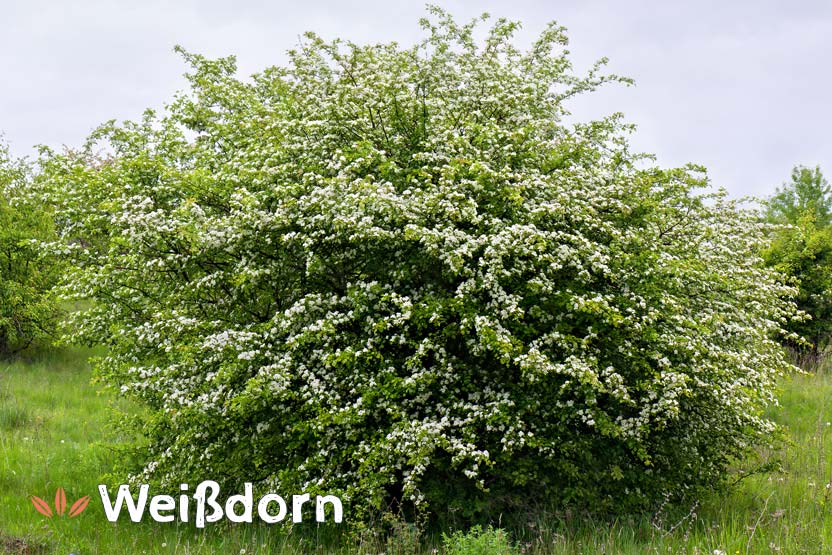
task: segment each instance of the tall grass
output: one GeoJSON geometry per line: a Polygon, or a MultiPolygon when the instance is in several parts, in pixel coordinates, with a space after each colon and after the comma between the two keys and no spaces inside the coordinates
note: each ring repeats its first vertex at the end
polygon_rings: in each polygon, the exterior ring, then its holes
{"type": "MultiPolygon", "coordinates": [[[[182,524],[107,522],[96,494],[98,484],[104,482],[112,468],[113,446],[124,440],[113,423],[112,405],[117,401],[92,386],[85,351],[68,350],[38,353],[11,363],[0,363],[0,553],[125,554],[382,553],[389,555],[441,553],[486,554],[493,540],[448,533],[443,545],[441,531],[426,533],[408,526],[393,527],[391,534],[347,535],[309,526],[292,530],[276,526],[214,524],[202,531],[182,524]],[[70,502],[84,495],[94,495],[88,510],[76,518],[44,518],[35,511],[29,499],[32,494],[51,500],[58,486],[65,488],[70,502]]],[[[708,499],[685,510],[601,523],[576,515],[539,511],[525,518],[504,520],[513,553],[546,554],[776,554],[832,554],[832,372],[790,376],[781,383],[781,407],[771,409],[771,416],[787,427],[791,440],[784,450],[763,450],[754,465],[782,461],[781,471],[749,476],[725,494],[708,499]]],[[[507,552],[502,538],[499,553],[507,552]]]]}

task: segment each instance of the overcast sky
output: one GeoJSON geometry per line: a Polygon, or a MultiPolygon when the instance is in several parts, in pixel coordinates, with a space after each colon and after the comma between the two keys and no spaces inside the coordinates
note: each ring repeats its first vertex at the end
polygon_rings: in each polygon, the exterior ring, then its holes
{"type": "MultiPolygon", "coordinates": [[[[632,142],[637,149],[655,153],[663,166],[694,162],[707,166],[713,182],[736,195],[768,195],[787,178],[793,164],[819,165],[830,175],[832,164],[832,1],[729,1],[513,0],[509,2],[435,1],[464,21],[484,11],[524,22],[520,42],[527,43],[552,19],[568,27],[576,67],[584,68],[601,55],[610,57],[610,70],[636,79],[636,87],[613,86],[573,105],[573,113],[584,118],[620,111],[639,128],[632,142]]],[[[300,33],[310,29],[328,38],[340,37],[359,42],[398,42],[409,46],[421,36],[417,20],[425,14],[423,2],[361,1],[194,1],[0,0],[0,130],[16,155],[31,155],[35,144],[78,146],[94,126],[109,119],[136,119],[146,107],[160,107],[184,86],[182,60],[171,50],[175,44],[208,56],[236,54],[242,77],[285,61],[285,51],[297,44],[300,33]]]]}

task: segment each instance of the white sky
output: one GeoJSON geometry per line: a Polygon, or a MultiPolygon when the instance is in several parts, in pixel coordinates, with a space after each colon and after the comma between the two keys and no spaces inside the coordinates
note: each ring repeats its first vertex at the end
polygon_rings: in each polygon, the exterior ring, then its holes
{"type": "MultiPolygon", "coordinates": [[[[602,55],[611,58],[610,70],[636,79],[636,87],[615,86],[573,104],[573,113],[584,118],[620,111],[639,128],[632,144],[638,149],[657,154],[659,163],[666,166],[694,162],[707,166],[713,181],[736,195],[768,195],[787,178],[793,164],[820,165],[832,178],[832,1],[700,0],[694,2],[599,0],[513,0],[509,2],[435,1],[464,21],[484,11],[524,22],[520,40],[528,43],[551,19],[568,27],[576,67],[584,68],[602,55]]],[[[136,119],[146,107],[160,107],[185,85],[181,75],[186,67],[172,49],[175,44],[208,56],[236,54],[242,76],[285,61],[285,51],[297,44],[300,33],[312,29],[327,38],[341,37],[355,41],[412,43],[421,35],[417,20],[425,14],[423,2],[357,1],[206,1],[0,0],[0,130],[16,155],[31,155],[35,144],[78,146],[94,126],[109,119],[136,119]]]]}

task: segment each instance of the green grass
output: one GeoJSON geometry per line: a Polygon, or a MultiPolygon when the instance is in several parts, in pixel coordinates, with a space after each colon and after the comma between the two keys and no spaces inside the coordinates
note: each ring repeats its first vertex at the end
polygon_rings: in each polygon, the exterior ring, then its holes
{"type": "MultiPolygon", "coordinates": [[[[121,522],[107,523],[96,492],[112,468],[112,445],[121,441],[113,424],[112,397],[99,392],[91,384],[86,352],[69,350],[29,355],[29,359],[0,364],[0,553],[113,554],[171,553],[184,554],[323,553],[385,553],[389,555],[416,553],[485,553],[469,547],[488,543],[467,540],[444,549],[439,533],[424,538],[417,549],[414,530],[405,526],[392,538],[339,539],[331,531],[308,526],[300,531],[262,525],[212,525],[201,531],[189,525],[121,522]],[[65,487],[70,503],[85,494],[94,496],[88,510],[77,518],[57,517],[48,519],[36,513],[28,498],[35,494],[51,502],[58,487],[65,487]]],[[[689,554],[712,555],[716,549],[727,554],[832,554],[832,485],[832,404],[832,373],[793,376],[782,383],[781,408],[772,409],[772,416],[788,428],[792,443],[782,451],[761,453],[762,462],[781,458],[783,472],[748,477],[728,493],[675,516],[659,513],[649,518],[623,519],[618,522],[594,522],[574,517],[538,515],[524,526],[509,531],[514,540],[514,552],[536,554],[689,554]]]]}

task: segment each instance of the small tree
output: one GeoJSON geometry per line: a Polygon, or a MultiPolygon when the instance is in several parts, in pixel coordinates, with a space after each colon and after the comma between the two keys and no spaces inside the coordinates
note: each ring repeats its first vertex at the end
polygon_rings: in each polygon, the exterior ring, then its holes
{"type": "Polygon", "coordinates": [[[461,26],[435,8],[424,41],[412,48],[328,43],[310,34],[286,67],[269,68],[249,81],[237,80],[233,58],[213,60],[182,52],[191,66],[190,91],[177,97],[161,118],[149,111],[142,122],[103,126],[90,140],[107,142],[113,157],[101,164],[88,155],[50,158],[43,184],[64,218],[63,235],[86,238],[68,248],[74,264],[64,289],[68,298],[93,299],[88,311],[75,313],[69,330],[76,338],[111,346],[98,368],[104,380],[150,407],[139,427],[150,438],[138,479],[169,486],[209,476],[233,489],[247,479],[266,489],[336,493],[350,500],[353,519],[366,510],[391,507],[477,514],[549,500],[601,509],[642,508],[670,495],[681,497],[718,484],[732,461],[768,437],[775,426],[761,415],[779,372],[788,367],[774,337],[790,312],[786,288],[757,255],[765,241],[764,225],[721,193],[701,195],[707,181],[700,168],[639,169],[619,116],[577,126],[563,124],[568,98],[619,77],[571,72],[563,29],[550,25],[527,53],[517,50],[510,39],[518,25],[500,19],[481,44],[473,39],[475,23],[461,26]]]}
{"type": "Polygon", "coordinates": [[[769,220],[776,222],[795,225],[808,214],[815,226],[819,228],[825,228],[832,223],[832,191],[828,182],[821,172],[820,167],[810,168],[803,166],[796,166],[792,171],[790,182],[784,184],[769,200],[767,204],[767,213],[769,220]]]}
{"type": "Polygon", "coordinates": [[[26,164],[10,160],[7,148],[1,147],[0,152],[0,357],[9,355],[28,346],[34,341],[49,335],[53,331],[57,313],[57,306],[51,294],[51,288],[55,281],[54,265],[46,261],[39,252],[38,242],[54,239],[51,219],[45,211],[27,198],[30,177],[26,164]]]}
{"type": "Polygon", "coordinates": [[[788,340],[788,344],[798,355],[807,355],[814,362],[832,332],[832,224],[832,190],[818,167],[813,169],[797,166],[792,172],[792,180],[781,188],[769,200],[766,207],[769,221],[786,226],[778,229],[765,255],[767,262],[792,278],[798,287],[798,293],[795,299],[798,307],[807,317],[795,319],[789,323],[788,330],[800,336],[807,343],[802,343],[794,339],[788,340]]]}

